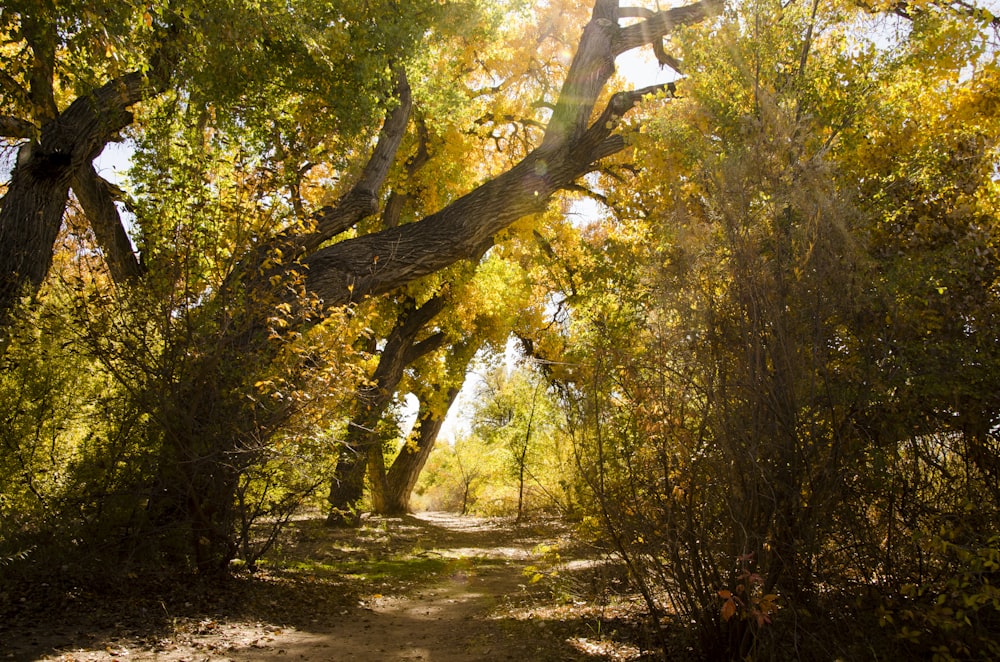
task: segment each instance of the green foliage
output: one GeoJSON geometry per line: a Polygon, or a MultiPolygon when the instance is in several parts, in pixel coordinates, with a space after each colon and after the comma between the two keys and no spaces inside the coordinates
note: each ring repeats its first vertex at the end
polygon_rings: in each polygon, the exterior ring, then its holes
{"type": "MultiPolygon", "coordinates": [[[[681,37],[688,80],[679,86],[679,98],[658,104],[633,138],[636,160],[645,166],[633,181],[606,180],[615,217],[587,237],[593,246],[575,265],[582,273],[564,332],[568,346],[565,397],[595,512],[639,587],[654,618],[672,608],[697,626],[705,655],[744,659],[791,655],[860,655],[866,645],[900,656],[899,642],[933,629],[934,644],[977,656],[993,647],[991,607],[978,619],[948,621],[945,613],[912,609],[905,636],[866,642],[877,621],[873,602],[853,603],[859,592],[895,595],[901,585],[927,586],[925,596],[957,593],[947,577],[978,576],[976,551],[959,558],[926,542],[941,530],[958,536],[960,512],[983,536],[963,537],[963,549],[984,550],[996,532],[996,312],[996,188],[993,176],[1000,125],[992,99],[996,62],[981,47],[978,24],[957,13],[919,19],[890,49],[855,31],[868,20],[848,8],[750,3],[735,7],[718,25],[687,30],[681,37]],[[821,634],[843,626],[853,633],[834,642],[821,634]],[[804,650],[804,629],[818,649],[804,650]]],[[[967,583],[971,603],[982,585],[967,583]]]]}
{"type": "Polygon", "coordinates": [[[994,634],[1000,621],[1000,588],[994,584],[1000,568],[1000,538],[994,536],[985,540],[972,542],[961,532],[942,526],[937,534],[916,532],[914,542],[919,549],[940,564],[941,574],[935,573],[919,582],[905,584],[877,610],[880,624],[895,635],[902,649],[914,653],[930,650],[935,661],[993,657],[1000,654],[1000,644],[994,634]]]}
{"type": "MultiPolygon", "coordinates": [[[[40,124],[117,75],[144,70],[161,90],[133,109],[130,227],[145,270],[140,282],[112,283],[84,223],[70,212],[49,282],[5,330],[0,387],[0,569],[136,562],[219,573],[237,556],[251,569],[290,516],[330,480],[353,403],[405,301],[451,298],[428,333],[445,332],[448,345],[413,362],[397,390],[419,394],[423,408],[440,415],[478,347],[498,353],[514,331],[535,363],[487,364],[468,436],[436,450],[418,491],[427,504],[485,514],[581,509],[625,562],[654,620],[673,609],[692,625],[706,657],[723,658],[997,657],[1000,494],[998,299],[1000,83],[990,14],[961,3],[873,3],[906,16],[873,18],[854,3],[737,2],[715,20],[678,32],[670,45],[683,55],[685,74],[674,97],[649,100],[629,135],[633,164],[616,163],[588,178],[612,211],[601,222],[575,227],[562,208],[517,223],[496,237],[478,264],[460,264],[406,286],[401,294],[329,311],[307,291],[300,256],[269,242],[283,232],[309,232],[313,210],[343,195],[367,159],[400,66],[411,74],[416,117],[389,180],[401,207],[397,219],[371,217],[342,236],[415,220],[445,205],[535,148],[571,52],[560,36],[581,21],[580,3],[192,1],[153,4],[15,0],[0,10],[0,114],[40,124]]],[[[395,411],[378,427],[390,455],[398,446],[395,411]]],[[[415,562],[375,568],[386,576],[437,567],[415,562]]]]}
{"type": "Polygon", "coordinates": [[[22,315],[4,355],[0,389],[2,393],[2,452],[0,456],[0,523],[0,557],[23,549],[10,569],[18,573],[24,565],[39,567],[71,563],[74,569],[108,559],[108,554],[129,553],[127,549],[109,550],[141,516],[141,507],[128,490],[150,475],[149,455],[142,449],[140,434],[148,418],[130,403],[128,395],[84,348],[65,299],[55,301],[22,315]]]}
{"type": "MultiPolygon", "coordinates": [[[[337,180],[350,181],[370,154],[372,138],[391,105],[398,69],[410,66],[427,74],[427,53],[461,42],[474,43],[496,25],[503,7],[481,7],[475,2],[223,2],[196,0],[166,3],[14,2],[0,11],[3,113],[40,127],[75,100],[123,74],[138,70],[149,75],[150,90],[128,130],[134,153],[127,194],[131,235],[142,258],[142,279],[111,284],[85,225],[77,219],[57,256],[51,287],[39,300],[42,310],[66,323],[65,372],[44,375],[44,368],[8,374],[13,404],[26,398],[51,404],[34,412],[14,410],[7,445],[16,450],[4,464],[4,489],[29,476],[10,496],[19,508],[32,500],[50,505],[22,509],[3,539],[68,509],[49,507],[70,490],[68,466],[102,476],[107,493],[80,491],[80,505],[93,509],[102,529],[83,535],[76,523],[63,522],[88,540],[121,539],[115,552],[204,572],[219,572],[238,553],[249,566],[273,540],[276,528],[331,475],[346,407],[365,371],[356,341],[372,333],[364,309],[327,311],[304,288],[304,268],[280,245],[259,257],[260,247],[282,232],[309,232],[312,222],[306,209],[337,197],[337,180]],[[37,438],[53,438],[45,467],[37,438]],[[261,539],[255,527],[262,520],[276,525],[261,539]],[[62,410],[90,416],[63,420],[62,410]],[[253,286],[268,271],[267,287],[253,286]],[[43,486],[31,483],[49,470],[43,486]],[[49,406],[66,399],[58,414],[49,406]]],[[[23,364],[45,360],[48,350],[36,339],[24,338],[9,349],[23,364]]],[[[448,86],[421,84],[420,93],[454,96],[461,86],[451,79],[448,86]]]]}
{"type": "Polygon", "coordinates": [[[476,436],[466,436],[455,440],[453,444],[440,441],[432,453],[415,489],[414,505],[421,509],[446,511],[487,516],[509,515],[516,510],[516,493],[511,485],[501,449],[488,445],[476,436]]]}
{"type": "Polygon", "coordinates": [[[430,509],[447,509],[486,515],[516,515],[521,519],[530,512],[556,512],[566,515],[574,513],[577,507],[575,463],[569,441],[556,424],[559,418],[551,393],[539,374],[526,363],[510,368],[497,361],[486,361],[487,371],[479,385],[475,404],[470,412],[471,434],[459,438],[451,445],[438,445],[416,490],[421,504],[430,509]]]}

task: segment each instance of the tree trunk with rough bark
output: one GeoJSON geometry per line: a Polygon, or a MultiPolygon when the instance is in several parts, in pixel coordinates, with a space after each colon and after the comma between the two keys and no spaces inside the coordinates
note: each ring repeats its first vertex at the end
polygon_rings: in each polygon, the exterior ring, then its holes
{"type": "Polygon", "coordinates": [[[626,140],[615,131],[621,118],[644,96],[666,89],[665,84],[614,94],[604,109],[594,118],[596,102],[614,71],[614,57],[635,48],[656,43],[675,27],[700,21],[722,8],[722,0],[708,0],[658,12],[651,12],[640,22],[621,27],[618,0],[597,0],[591,20],[586,27],[541,144],[510,170],[486,182],[439,211],[413,223],[393,227],[321,248],[303,259],[308,266],[308,286],[329,305],[342,305],[361,297],[388,292],[408,282],[440,270],[460,260],[477,258],[496,234],[519,219],[544,210],[555,193],[572,186],[578,178],[593,170],[597,162],[624,149],[626,140]]]}
{"type": "MultiPolygon", "coordinates": [[[[328,498],[331,509],[326,522],[332,525],[355,525],[358,521],[358,504],[363,494],[365,470],[371,461],[371,455],[377,452],[380,460],[382,451],[377,427],[394,395],[406,367],[422,356],[441,347],[446,339],[443,333],[437,332],[417,343],[417,337],[445,306],[445,298],[437,296],[418,307],[411,307],[400,315],[381,352],[378,365],[372,377],[373,386],[358,395],[359,412],[350,421],[344,446],[328,498]]],[[[373,490],[376,501],[383,492],[384,463],[380,473],[377,466],[373,478],[377,483],[373,490]]]]}
{"type": "MultiPolygon", "coordinates": [[[[447,207],[417,222],[394,227],[320,248],[323,243],[377,211],[379,191],[408,122],[410,108],[409,89],[404,79],[399,90],[400,105],[387,119],[383,134],[356,187],[335,206],[318,213],[316,230],[302,235],[284,235],[264,244],[266,248],[294,244],[308,268],[308,286],[330,306],[342,305],[362,297],[386,292],[464,259],[475,259],[499,232],[520,218],[544,210],[554,193],[570,186],[600,160],[625,148],[624,138],[614,132],[621,117],[645,95],[665,88],[661,86],[616,93],[593,121],[596,102],[614,71],[615,56],[644,45],[656,44],[675,27],[700,21],[721,9],[723,0],[707,0],[658,12],[645,11],[639,22],[622,27],[620,18],[636,14],[620,10],[617,0],[597,0],[590,22],[586,26],[541,144],[510,170],[472,190],[447,207]]],[[[152,88],[143,74],[136,72],[124,76],[73,102],[63,113],[40,128],[41,139],[22,152],[0,213],[0,324],[5,320],[20,293],[36,291],[50,264],[52,244],[66,204],[69,187],[114,135],[133,121],[127,107],[163,88],[152,88]]],[[[22,126],[17,122],[3,122],[3,126],[22,126]]]]}
{"type": "MultiPolygon", "coordinates": [[[[45,278],[52,263],[54,246],[68,201],[69,190],[75,181],[97,186],[91,179],[92,162],[120,130],[131,124],[133,118],[128,107],[155,92],[145,75],[135,71],[106,84],[92,93],[78,98],[59,115],[44,118],[36,140],[32,139],[21,147],[0,212],[0,329],[10,323],[9,316],[22,295],[35,295],[45,278]]],[[[8,128],[27,131],[31,122],[23,121],[8,128]]]]}
{"type": "Polygon", "coordinates": [[[391,515],[405,514],[410,511],[410,499],[420,475],[433,449],[449,409],[456,399],[460,389],[453,387],[447,390],[443,409],[427,408],[420,415],[411,436],[415,439],[415,444],[405,443],[387,473],[381,513],[391,515]]]}

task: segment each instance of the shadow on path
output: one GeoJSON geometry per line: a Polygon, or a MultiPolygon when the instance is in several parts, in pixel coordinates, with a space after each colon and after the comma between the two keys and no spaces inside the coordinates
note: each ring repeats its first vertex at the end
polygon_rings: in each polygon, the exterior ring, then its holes
{"type": "Polygon", "coordinates": [[[546,551],[573,546],[567,531],[552,523],[516,527],[506,522],[434,512],[400,518],[372,518],[359,530],[328,529],[318,520],[299,520],[289,531],[289,541],[276,555],[275,568],[260,576],[234,581],[229,589],[196,599],[172,594],[161,599],[146,592],[141,595],[96,596],[66,601],[61,617],[58,604],[38,611],[39,619],[15,618],[0,626],[0,660],[155,660],[165,662],[204,660],[315,660],[352,662],[410,660],[453,662],[488,660],[562,661],[637,659],[638,651],[626,648],[602,649],[587,640],[601,625],[583,610],[561,610],[545,582],[533,582],[546,551]]]}

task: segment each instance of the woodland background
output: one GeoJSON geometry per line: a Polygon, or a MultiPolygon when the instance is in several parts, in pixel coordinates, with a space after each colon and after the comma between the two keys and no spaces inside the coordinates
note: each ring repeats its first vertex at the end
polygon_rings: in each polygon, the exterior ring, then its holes
{"type": "Polygon", "coordinates": [[[0,578],[12,583],[54,572],[101,578],[156,571],[208,583],[255,566],[295,512],[319,506],[332,524],[354,525],[363,511],[398,513],[419,506],[518,517],[557,511],[623,560],[653,622],[677,613],[706,659],[983,659],[1000,657],[1000,239],[998,165],[1000,102],[996,6],[956,1],[710,0],[673,8],[511,0],[152,0],[6,0],[0,8],[0,134],[5,135],[0,247],[0,578]],[[614,58],[640,48],[676,74],[674,82],[631,91],[614,73],[614,58]],[[105,180],[92,161],[120,141],[132,163],[121,186],[105,180]],[[434,445],[469,372],[477,374],[457,438],[434,445]],[[585,198],[598,213],[579,216],[585,198]]]}

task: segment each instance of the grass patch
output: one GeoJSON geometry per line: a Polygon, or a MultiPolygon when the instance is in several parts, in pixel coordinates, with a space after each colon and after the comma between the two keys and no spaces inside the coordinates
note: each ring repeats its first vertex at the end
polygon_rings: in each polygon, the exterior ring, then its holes
{"type": "Polygon", "coordinates": [[[408,583],[439,575],[446,571],[453,570],[460,565],[459,560],[436,557],[405,557],[381,560],[370,560],[344,561],[337,564],[341,572],[348,576],[365,581],[396,583],[408,583]]]}

